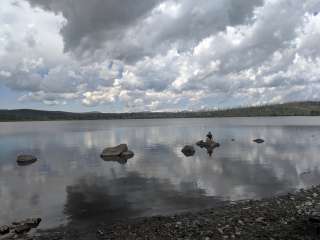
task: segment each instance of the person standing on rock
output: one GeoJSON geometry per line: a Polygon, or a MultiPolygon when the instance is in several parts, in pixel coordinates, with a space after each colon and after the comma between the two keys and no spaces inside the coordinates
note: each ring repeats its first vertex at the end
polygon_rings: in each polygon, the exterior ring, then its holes
{"type": "Polygon", "coordinates": [[[212,156],[213,150],[213,145],[214,141],[213,140],[213,136],[210,130],[206,136],[206,141],[207,147],[206,145],[208,155],[211,156],[212,156]]]}
{"type": "Polygon", "coordinates": [[[213,136],[210,130],[206,136],[207,137],[206,140],[207,143],[213,143],[213,136]]]}

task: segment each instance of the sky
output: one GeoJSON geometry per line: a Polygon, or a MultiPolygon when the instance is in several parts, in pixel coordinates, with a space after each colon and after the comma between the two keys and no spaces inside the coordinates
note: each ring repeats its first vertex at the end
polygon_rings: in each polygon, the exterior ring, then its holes
{"type": "Polygon", "coordinates": [[[320,101],[320,0],[136,0],[0,0],[0,109],[27,108],[81,112],[99,111],[104,112],[170,111],[212,109],[310,100],[320,101]]]}

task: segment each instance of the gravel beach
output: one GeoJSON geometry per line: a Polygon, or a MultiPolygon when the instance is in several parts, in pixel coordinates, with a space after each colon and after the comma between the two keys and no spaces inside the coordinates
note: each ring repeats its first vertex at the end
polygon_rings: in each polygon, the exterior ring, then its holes
{"type": "Polygon", "coordinates": [[[101,223],[97,225],[85,228],[62,227],[50,230],[36,232],[31,239],[42,240],[49,240],[68,239],[72,240],[79,239],[159,239],[201,239],[205,240],[214,239],[266,239],[270,240],[277,239],[320,239],[319,231],[320,223],[320,214],[317,210],[320,206],[320,185],[306,190],[302,189],[294,193],[275,197],[267,199],[232,202],[223,207],[205,210],[195,213],[186,213],[178,215],[168,216],[159,216],[147,218],[136,219],[130,222],[108,225],[101,223]]]}

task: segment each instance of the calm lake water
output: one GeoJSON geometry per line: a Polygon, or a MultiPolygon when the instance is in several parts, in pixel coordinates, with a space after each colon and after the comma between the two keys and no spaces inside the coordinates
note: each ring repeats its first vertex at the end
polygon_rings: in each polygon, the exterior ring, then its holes
{"type": "Polygon", "coordinates": [[[273,118],[168,119],[154,120],[126,120],[0,123],[0,225],[28,217],[43,217],[41,228],[49,228],[64,224],[89,224],[101,221],[109,223],[116,221],[135,217],[174,213],[189,210],[197,210],[210,207],[220,206],[224,201],[266,197],[288,192],[298,188],[314,185],[320,183],[320,117],[280,117],[273,118]],[[103,161],[99,156],[104,147],[120,144],[126,142],[136,155],[125,164],[103,161]],[[186,144],[191,144],[203,138],[210,129],[216,140],[222,144],[220,148],[215,149],[211,157],[202,149],[196,147],[196,154],[192,157],[185,157],[180,150],[186,144]],[[16,156],[22,153],[32,153],[40,159],[34,164],[27,166],[16,166],[16,156]],[[262,138],[267,141],[261,145],[251,142],[256,138],[262,138]]]}

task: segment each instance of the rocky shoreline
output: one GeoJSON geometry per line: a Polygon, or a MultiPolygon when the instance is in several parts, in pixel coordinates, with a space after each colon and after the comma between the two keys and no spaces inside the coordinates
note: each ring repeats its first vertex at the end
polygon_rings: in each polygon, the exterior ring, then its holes
{"type": "Polygon", "coordinates": [[[275,197],[267,199],[232,202],[223,207],[205,210],[195,213],[187,213],[171,216],[158,216],[154,217],[137,219],[130,222],[107,225],[102,223],[88,229],[78,229],[70,227],[63,227],[46,231],[38,231],[33,238],[38,240],[69,239],[162,239],[201,239],[205,240],[214,239],[265,239],[269,240],[282,239],[319,239],[320,237],[320,207],[320,185],[306,190],[302,189],[294,193],[275,197]]]}

